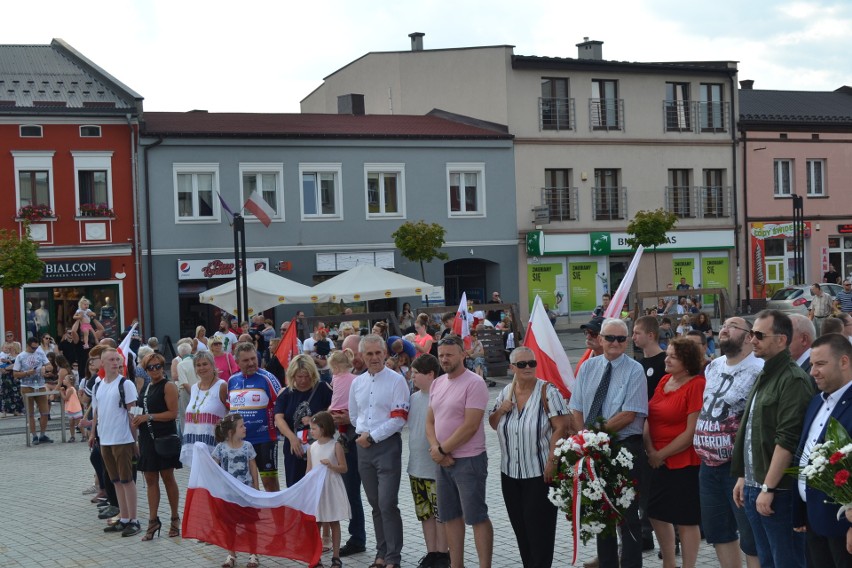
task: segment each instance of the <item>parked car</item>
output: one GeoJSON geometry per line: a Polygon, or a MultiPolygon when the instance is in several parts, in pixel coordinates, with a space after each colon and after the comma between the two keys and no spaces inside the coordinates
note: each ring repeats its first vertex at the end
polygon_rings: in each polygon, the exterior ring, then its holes
{"type": "MultiPolygon", "coordinates": [[[[806,315],[812,300],[811,285],[797,285],[795,286],[790,286],[777,290],[767,302],[767,309],[776,309],[788,313],[799,313],[806,315]]],[[[842,286],[836,284],[826,283],[822,283],[820,286],[823,292],[828,294],[833,298],[842,290],[842,286]]]]}

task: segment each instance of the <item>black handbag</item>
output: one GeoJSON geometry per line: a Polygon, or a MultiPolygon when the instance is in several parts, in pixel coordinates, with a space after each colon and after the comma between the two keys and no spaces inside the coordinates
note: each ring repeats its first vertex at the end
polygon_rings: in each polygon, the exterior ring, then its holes
{"type": "MultiPolygon", "coordinates": [[[[180,455],[182,444],[181,438],[176,434],[170,434],[156,438],[153,433],[153,428],[152,421],[149,421],[147,429],[154,443],[154,448],[159,457],[167,459],[174,458],[180,455]]],[[[149,383],[146,388],[143,399],[144,412],[150,417],[148,410],[147,403],[148,393],[150,389],[151,383],[149,383]]]]}

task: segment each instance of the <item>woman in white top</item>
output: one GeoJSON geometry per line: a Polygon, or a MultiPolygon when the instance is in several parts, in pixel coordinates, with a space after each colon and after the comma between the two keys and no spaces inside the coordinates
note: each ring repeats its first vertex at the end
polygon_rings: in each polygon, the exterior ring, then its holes
{"type": "Polygon", "coordinates": [[[185,413],[180,459],[183,465],[190,467],[192,462],[193,450],[193,444],[200,441],[206,444],[211,451],[216,447],[215,427],[227,413],[226,403],[228,394],[227,384],[225,380],[219,379],[213,355],[208,351],[202,351],[195,356],[194,365],[196,373],[199,377],[199,382],[192,385],[188,403],[185,413]]]}
{"type": "Polygon", "coordinates": [[[206,330],[204,326],[200,325],[196,327],[195,333],[195,337],[193,339],[193,351],[195,352],[204,351],[208,350],[208,339],[206,336],[206,330]]]}
{"type": "Polygon", "coordinates": [[[509,518],[516,536],[522,562],[525,567],[552,566],[557,516],[557,509],[548,499],[549,484],[554,470],[553,454],[557,440],[567,436],[569,429],[569,416],[566,403],[557,389],[546,381],[536,378],[536,362],[534,352],[527,347],[517,347],[509,357],[515,379],[498,394],[488,422],[497,432],[501,448],[501,487],[509,518]]]}

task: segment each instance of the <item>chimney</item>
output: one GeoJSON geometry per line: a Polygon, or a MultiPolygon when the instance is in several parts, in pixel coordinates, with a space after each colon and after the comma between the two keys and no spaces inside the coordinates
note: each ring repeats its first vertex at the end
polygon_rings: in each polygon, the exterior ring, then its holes
{"type": "Polygon", "coordinates": [[[417,32],[409,34],[411,41],[411,51],[423,51],[423,38],[425,35],[425,33],[417,32]]]}
{"type": "Polygon", "coordinates": [[[746,90],[753,90],[754,80],[742,80],[741,79],[740,84],[741,89],[746,90]]]}
{"type": "Polygon", "coordinates": [[[338,114],[361,115],[365,115],[365,96],[362,94],[349,94],[345,95],[337,96],[338,106],[338,114]]]}
{"type": "Polygon", "coordinates": [[[578,59],[593,60],[602,60],[602,49],[603,41],[589,40],[589,37],[584,37],[584,41],[576,45],[578,49],[578,59]]]}

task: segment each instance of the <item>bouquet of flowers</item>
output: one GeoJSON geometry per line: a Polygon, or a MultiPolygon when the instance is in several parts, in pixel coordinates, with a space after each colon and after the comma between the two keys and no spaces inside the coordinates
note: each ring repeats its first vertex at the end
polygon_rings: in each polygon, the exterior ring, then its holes
{"type": "Polygon", "coordinates": [[[824,443],[814,445],[810,453],[808,466],[789,468],[786,472],[803,477],[807,485],[824,493],[834,502],[842,506],[838,512],[838,519],[848,509],[852,509],[852,483],[850,479],[852,468],[852,439],[847,431],[833,416],[827,425],[824,443]]]}
{"type": "Polygon", "coordinates": [[[613,534],[622,516],[620,512],[630,506],[637,495],[634,481],[630,474],[634,456],[624,446],[613,456],[611,434],[598,427],[588,430],[583,430],[571,437],[557,441],[554,453],[556,467],[549,492],[549,500],[566,514],[572,524],[574,544],[574,562],[576,562],[577,542],[578,538],[585,544],[595,536],[613,534]]]}
{"type": "Polygon", "coordinates": [[[54,215],[53,211],[48,205],[27,205],[20,208],[17,215],[20,218],[32,221],[39,221],[44,218],[52,218],[54,215]]]}

